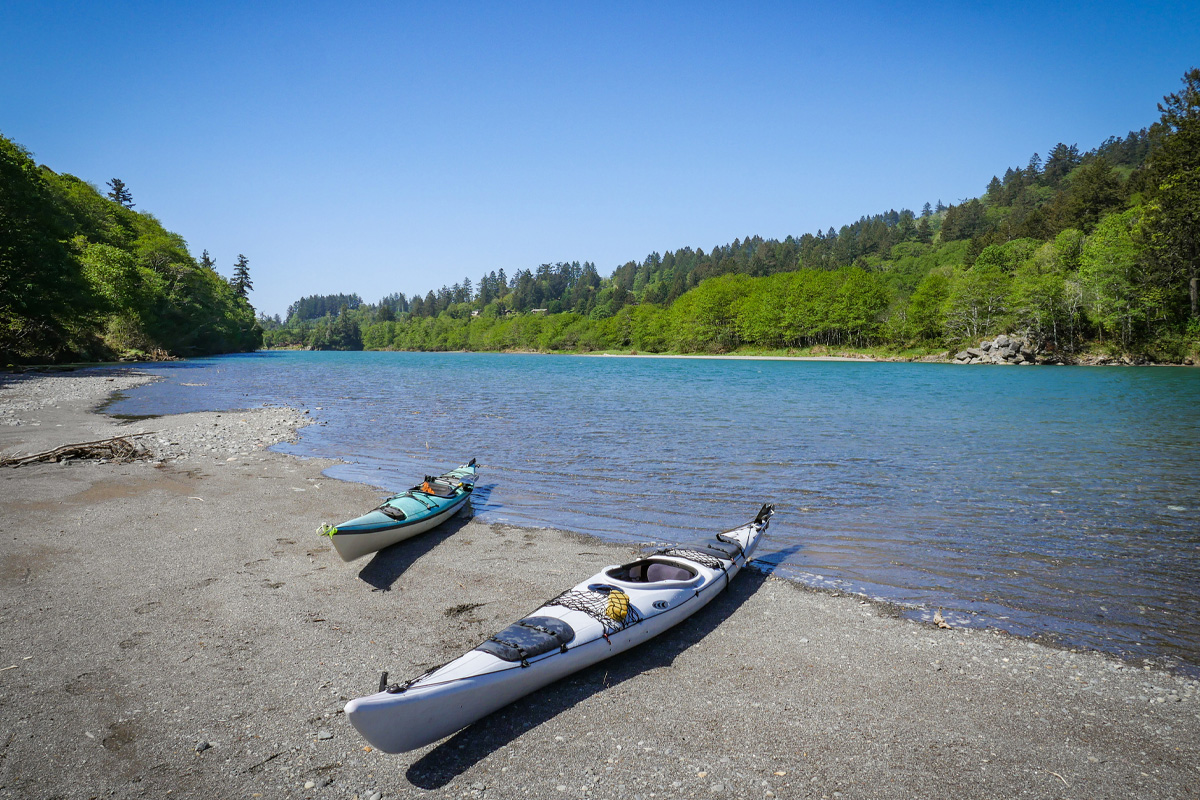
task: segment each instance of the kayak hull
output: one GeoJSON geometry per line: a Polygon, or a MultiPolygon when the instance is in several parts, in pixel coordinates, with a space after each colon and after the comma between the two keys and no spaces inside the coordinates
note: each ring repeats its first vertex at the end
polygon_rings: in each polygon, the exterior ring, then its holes
{"type": "Polygon", "coordinates": [[[639,619],[621,630],[610,630],[585,612],[550,602],[529,617],[551,617],[569,623],[576,636],[567,646],[514,663],[477,649],[404,685],[352,700],[344,709],[350,722],[371,745],[387,753],[405,752],[435,742],[542,687],[660,635],[699,611],[722,591],[750,557],[768,521],[757,522],[723,535],[737,540],[742,551],[714,566],[705,566],[676,556],[654,555],[645,560],[693,572],[691,579],[648,582],[626,581],[613,576],[625,567],[611,566],[574,587],[573,592],[581,592],[600,584],[623,591],[639,619]]]}
{"type": "Polygon", "coordinates": [[[338,530],[331,538],[335,549],[344,562],[349,562],[370,554],[434,528],[456,515],[466,505],[470,495],[464,492],[454,503],[446,506],[430,516],[403,524],[362,532],[338,530]]]}
{"type": "Polygon", "coordinates": [[[364,515],[336,526],[329,535],[335,549],[344,562],[349,562],[437,527],[458,513],[469,501],[478,467],[473,460],[439,477],[434,482],[448,481],[446,493],[442,495],[425,492],[418,487],[388,499],[378,508],[364,515]],[[386,508],[391,514],[383,513],[386,508]]]}

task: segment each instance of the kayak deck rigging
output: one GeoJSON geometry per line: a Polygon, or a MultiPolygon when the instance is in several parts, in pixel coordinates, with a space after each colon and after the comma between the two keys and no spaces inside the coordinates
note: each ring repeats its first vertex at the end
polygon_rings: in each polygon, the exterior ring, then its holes
{"type": "Polygon", "coordinates": [[[751,523],[720,533],[703,544],[665,548],[623,565],[610,566],[555,597],[521,619],[493,635],[468,652],[401,683],[388,683],[384,672],[378,693],[353,700],[344,708],[349,720],[371,744],[385,752],[401,752],[428,744],[549,683],[648,640],[689,617],[719,594],[746,564],[768,526],[775,507],[767,503],[751,523]]]}

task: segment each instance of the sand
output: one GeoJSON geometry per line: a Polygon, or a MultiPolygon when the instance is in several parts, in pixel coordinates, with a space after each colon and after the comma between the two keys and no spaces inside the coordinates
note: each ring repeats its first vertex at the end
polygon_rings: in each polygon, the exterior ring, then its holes
{"type": "MultiPolygon", "coordinates": [[[[428,748],[396,756],[370,751],[341,714],[347,699],[375,691],[384,669],[397,681],[460,654],[598,568],[630,559],[631,549],[567,532],[488,525],[461,515],[441,528],[353,564],[343,564],[315,529],[372,508],[383,492],[321,475],[332,463],[274,454],[265,445],[291,437],[304,415],[287,409],[187,415],[123,423],[92,412],[110,391],[147,380],[127,370],[0,377],[0,453],[28,452],[140,430],[150,431],[154,459],[125,464],[78,461],[0,469],[4,548],[0,558],[0,797],[394,798],[399,797],[562,798],[1180,798],[1200,795],[1200,688],[1194,680],[1096,654],[1056,649],[993,632],[937,629],[852,597],[814,591],[748,569],[710,606],[663,637],[560,682],[428,748]]],[[[786,508],[773,525],[788,525],[786,508]]]]}

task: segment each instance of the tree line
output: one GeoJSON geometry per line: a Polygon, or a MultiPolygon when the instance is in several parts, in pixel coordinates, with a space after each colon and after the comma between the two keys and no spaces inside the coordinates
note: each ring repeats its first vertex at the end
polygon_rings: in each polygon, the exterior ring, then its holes
{"type": "Polygon", "coordinates": [[[926,203],[918,213],[906,208],[865,216],[843,227],[777,240],[751,236],[707,251],[686,247],[624,263],[603,279],[591,263],[559,262],[507,275],[501,269],[411,298],[397,292],[369,305],[331,297],[321,318],[293,319],[266,334],[269,346],[435,350],[636,350],[650,352],[727,352],[740,348],[779,349],[822,347],[935,350],[962,346],[1004,331],[1028,334],[1059,351],[1110,347],[1172,361],[1195,353],[1200,339],[1197,274],[1200,263],[1200,69],[1185,73],[1182,91],[1164,96],[1159,119],[1146,128],[1107,140],[1089,151],[1062,142],[991,179],[980,196],[948,205],[926,203]]]}
{"type": "Polygon", "coordinates": [[[120,179],[109,180],[107,195],[77,177],[37,165],[27,149],[0,135],[0,365],[73,360],[108,360],[133,357],[193,356],[256,349],[262,345],[262,334],[246,296],[252,287],[247,258],[240,256],[231,282],[218,275],[206,250],[200,263],[191,256],[182,237],[165,229],[152,214],[135,211],[130,190],[120,179]]]}

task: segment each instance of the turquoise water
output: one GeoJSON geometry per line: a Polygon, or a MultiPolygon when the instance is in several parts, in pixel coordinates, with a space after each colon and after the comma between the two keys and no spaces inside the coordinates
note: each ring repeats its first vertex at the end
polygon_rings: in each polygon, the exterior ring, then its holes
{"type": "MultiPolygon", "coordinates": [[[[108,410],[115,414],[155,414],[285,404],[309,409],[324,425],[305,428],[293,452],[346,459],[329,474],[395,491],[475,457],[486,467],[474,505],[482,521],[569,529],[634,542],[685,542],[750,519],[763,501],[776,502],[779,511],[759,560],[777,573],[809,584],[890,600],[926,618],[936,609],[962,624],[987,625],[1200,671],[1200,370],[1184,368],[964,367],[955,365],[465,354],[271,352],[146,366],[166,380],[138,389],[108,410]]],[[[329,508],[334,524],[366,509],[329,508]]]]}

